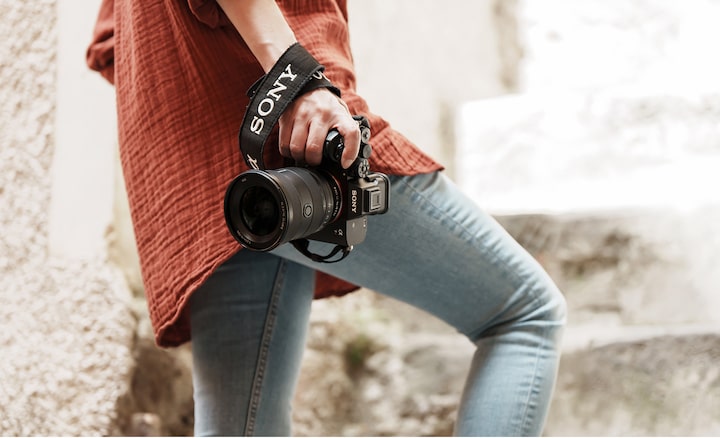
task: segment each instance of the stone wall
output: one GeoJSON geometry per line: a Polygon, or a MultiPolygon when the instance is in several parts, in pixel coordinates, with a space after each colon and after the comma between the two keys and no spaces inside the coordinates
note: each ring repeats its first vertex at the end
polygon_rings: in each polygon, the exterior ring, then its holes
{"type": "Polygon", "coordinates": [[[135,320],[128,307],[129,297],[124,278],[100,257],[89,259],[73,260],[51,257],[48,251],[48,234],[56,124],[56,65],[58,36],[54,0],[30,2],[0,2],[0,215],[1,232],[0,241],[0,334],[0,433],[4,435],[107,435],[120,433],[119,418],[125,409],[123,395],[127,393],[132,359],[130,346],[134,335],[135,320]]]}

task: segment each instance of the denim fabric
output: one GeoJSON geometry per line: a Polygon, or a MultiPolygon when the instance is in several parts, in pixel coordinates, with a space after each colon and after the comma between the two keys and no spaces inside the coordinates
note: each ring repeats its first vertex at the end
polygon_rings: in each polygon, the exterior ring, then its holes
{"type": "MultiPolygon", "coordinates": [[[[197,435],[290,435],[291,414],[290,404],[300,365],[313,289],[313,269],[318,269],[421,308],[447,322],[478,345],[461,399],[455,433],[459,435],[540,435],[547,414],[558,367],[560,340],[565,320],[565,299],[536,261],[510,237],[498,223],[469,200],[440,172],[406,177],[393,177],[389,213],[369,218],[368,236],[344,261],[334,264],[315,264],[287,244],[270,253],[241,252],[218,270],[192,297],[191,303],[197,435]]],[[[310,248],[319,253],[327,252],[328,244],[314,243],[310,248]]]]}

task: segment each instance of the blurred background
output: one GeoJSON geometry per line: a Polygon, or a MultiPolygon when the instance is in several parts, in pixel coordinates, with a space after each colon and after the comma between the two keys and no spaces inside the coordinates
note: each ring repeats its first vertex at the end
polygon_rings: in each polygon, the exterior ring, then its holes
{"type": "MultiPolygon", "coordinates": [[[[720,435],[720,282],[720,175],[720,63],[717,46],[720,39],[720,1],[482,0],[349,0],[351,32],[360,89],[372,108],[447,167],[447,173],[543,264],[566,295],[570,310],[559,379],[545,434],[581,436],[720,435]]],[[[84,56],[100,1],[38,0],[30,2],[0,1],[0,357],[0,435],[185,435],[193,433],[190,346],[162,351],[153,345],[116,149],[114,89],[85,67],[84,56]]],[[[295,413],[297,435],[449,435],[473,345],[438,320],[366,289],[343,298],[315,302],[295,413]]]]}

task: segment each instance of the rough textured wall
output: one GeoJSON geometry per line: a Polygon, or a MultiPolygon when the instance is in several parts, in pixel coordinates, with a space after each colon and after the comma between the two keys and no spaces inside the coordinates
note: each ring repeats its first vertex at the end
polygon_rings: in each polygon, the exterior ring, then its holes
{"type": "Polygon", "coordinates": [[[48,173],[52,156],[53,121],[55,83],[54,78],[55,45],[56,38],[54,30],[53,1],[45,0],[26,4],[7,1],[0,2],[0,15],[2,22],[0,33],[0,175],[2,182],[0,189],[0,223],[4,232],[0,241],[0,268],[6,268],[19,261],[26,261],[45,251],[46,235],[38,230],[47,220],[46,212],[50,194],[48,173]],[[28,17],[42,17],[29,21],[28,17]]]}
{"type": "Polygon", "coordinates": [[[0,228],[0,352],[0,435],[105,435],[119,433],[118,414],[122,409],[130,377],[132,330],[136,322],[128,309],[126,288],[122,279],[105,264],[101,255],[94,260],[78,261],[52,259],[47,256],[47,232],[55,122],[56,33],[55,0],[16,2],[1,0],[0,5],[0,228]]]}

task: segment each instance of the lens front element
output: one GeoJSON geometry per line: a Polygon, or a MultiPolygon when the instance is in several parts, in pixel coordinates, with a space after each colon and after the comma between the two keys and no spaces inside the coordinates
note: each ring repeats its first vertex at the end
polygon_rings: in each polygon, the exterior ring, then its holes
{"type": "Polygon", "coordinates": [[[280,217],[277,203],[269,190],[263,187],[250,187],[243,195],[240,201],[240,209],[242,220],[245,225],[251,233],[260,236],[266,236],[272,233],[279,225],[280,217]]]}

